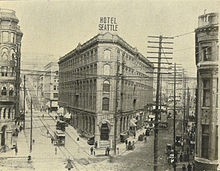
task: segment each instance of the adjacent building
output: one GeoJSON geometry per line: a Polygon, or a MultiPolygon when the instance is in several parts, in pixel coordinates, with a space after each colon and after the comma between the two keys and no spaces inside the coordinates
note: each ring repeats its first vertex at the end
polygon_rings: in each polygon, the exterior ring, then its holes
{"type": "Polygon", "coordinates": [[[44,66],[43,74],[41,74],[40,78],[39,87],[39,91],[40,91],[39,95],[43,101],[41,101],[41,105],[42,105],[41,109],[46,109],[50,111],[57,111],[58,107],[58,91],[59,77],[58,70],[59,70],[57,62],[51,62],[44,66]]]}
{"type": "Polygon", "coordinates": [[[217,171],[218,157],[218,64],[219,60],[218,27],[218,13],[210,13],[199,16],[198,20],[198,27],[195,31],[195,47],[196,45],[195,53],[197,69],[197,94],[196,119],[197,123],[196,140],[196,151],[195,158],[196,170],[199,171],[203,170],[210,171],[217,171]]]}
{"type": "Polygon", "coordinates": [[[71,113],[72,122],[73,126],[83,135],[89,137],[94,136],[99,148],[108,145],[112,146],[112,142],[114,139],[114,127],[116,122],[117,141],[120,137],[120,136],[138,128],[142,124],[145,119],[145,114],[144,107],[153,102],[153,65],[143,55],[117,35],[108,32],[103,34],[99,34],[83,44],[79,44],[75,49],[60,58],[59,62],[59,98],[58,102],[59,106],[64,108],[64,113],[71,113]]]}
{"type": "Polygon", "coordinates": [[[20,72],[20,58],[21,40],[23,35],[18,24],[19,21],[15,14],[15,11],[6,9],[0,9],[0,92],[1,90],[0,97],[0,146],[11,147],[12,143],[12,135],[15,125],[14,119],[19,116],[19,104],[20,72]]]}

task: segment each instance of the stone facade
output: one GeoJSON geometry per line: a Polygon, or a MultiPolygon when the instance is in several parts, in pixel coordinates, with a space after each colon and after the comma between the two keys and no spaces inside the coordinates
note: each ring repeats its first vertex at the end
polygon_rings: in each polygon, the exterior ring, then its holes
{"type": "Polygon", "coordinates": [[[6,9],[0,9],[0,91],[1,89],[0,98],[0,146],[5,146],[11,147],[12,143],[12,135],[15,125],[14,119],[18,117],[19,111],[19,98],[20,76],[20,51],[21,45],[22,33],[19,26],[17,25],[19,21],[16,16],[14,11],[6,9]]]}
{"type": "Polygon", "coordinates": [[[197,105],[196,114],[197,118],[196,147],[196,153],[195,158],[196,170],[203,170],[212,171],[217,170],[218,150],[218,60],[219,56],[218,51],[219,51],[218,38],[218,13],[210,13],[199,16],[199,26],[195,31],[196,51],[197,77],[197,105]]]}
{"type": "Polygon", "coordinates": [[[58,70],[59,70],[57,62],[51,62],[44,66],[44,69],[45,73],[40,76],[40,94],[43,100],[41,103],[41,109],[47,109],[51,111],[56,111],[58,107],[57,100],[58,102],[58,94],[59,74],[58,70]]]}
{"type": "Polygon", "coordinates": [[[137,127],[142,124],[145,117],[144,107],[148,104],[152,104],[153,98],[153,75],[152,77],[153,68],[152,64],[134,48],[129,45],[121,38],[117,35],[109,33],[99,34],[83,44],[79,44],[77,48],[67,54],[59,60],[59,98],[58,102],[60,107],[64,107],[65,111],[71,113],[72,123],[76,129],[86,136],[94,136],[98,144],[98,147],[105,146],[107,142],[111,147],[114,136],[115,112],[117,115],[117,140],[119,140],[121,133],[127,133],[130,128],[130,122],[133,117],[137,120],[137,127]],[[117,109],[116,106],[116,91],[117,93],[117,109]],[[118,70],[118,80],[116,76],[118,70]]]}

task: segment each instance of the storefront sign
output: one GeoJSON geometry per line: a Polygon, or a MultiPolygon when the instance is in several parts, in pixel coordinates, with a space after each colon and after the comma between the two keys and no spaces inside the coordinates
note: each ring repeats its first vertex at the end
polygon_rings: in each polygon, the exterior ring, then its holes
{"type": "Polygon", "coordinates": [[[100,17],[100,22],[99,27],[98,25],[100,31],[117,31],[118,27],[118,25],[116,21],[116,18],[114,17],[100,17]]]}

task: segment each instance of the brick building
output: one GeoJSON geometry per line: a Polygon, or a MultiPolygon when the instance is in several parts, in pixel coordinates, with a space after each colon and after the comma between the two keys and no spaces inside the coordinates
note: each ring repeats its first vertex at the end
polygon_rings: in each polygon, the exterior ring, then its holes
{"type": "Polygon", "coordinates": [[[15,125],[14,119],[19,116],[19,99],[20,77],[20,56],[21,40],[23,35],[18,24],[19,21],[15,14],[15,11],[6,9],[0,9],[0,73],[0,105],[0,147],[2,146],[11,147],[12,143],[12,135],[15,125]]]}
{"type": "Polygon", "coordinates": [[[103,147],[108,144],[112,147],[112,142],[114,138],[114,125],[115,121],[114,117],[117,116],[117,141],[120,137],[120,134],[128,132],[132,127],[137,127],[144,123],[145,116],[144,107],[148,104],[152,104],[153,98],[153,76],[152,78],[153,67],[147,59],[134,48],[127,43],[120,37],[107,32],[104,34],[99,34],[83,44],[79,44],[75,49],[60,58],[59,62],[59,98],[58,102],[59,106],[64,108],[64,113],[71,113],[72,123],[78,131],[86,136],[94,136],[98,144],[98,147],[103,147]],[[116,96],[117,98],[117,108],[116,105],[116,96]]]}
{"type": "Polygon", "coordinates": [[[204,170],[208,171],[212,171],[217,170],[218,150],[218,57],[219,46],[218,43],[218,13],[210,13],[199,16],[198,28],[195,31],[195,40],[196,46],[195,53],[197,68],[197,106],[196,111],[197,121],[196,144],[196,153],[195,158],[196,170],[199,171],[204,170]]]}

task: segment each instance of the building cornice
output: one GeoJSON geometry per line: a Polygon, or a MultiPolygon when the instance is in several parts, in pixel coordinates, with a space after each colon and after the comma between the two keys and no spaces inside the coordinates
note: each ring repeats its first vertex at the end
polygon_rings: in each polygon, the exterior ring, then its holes
{"type": "Polygon", "coordinates": [[[128,51],[133,55],[137,56],[140,60],[149,65],[153,67],[153,66],[148,59],[144,57],[141,53],[138,52],[136,48],[134,48],[131,46],[119,36],[108,32],[103,34],[100,33],[89,40],[83,44],[78,44],[78,46],[73,50],[68,53],[59,59],[59,64],[64,61],[72,57],[72,55],[79,53],[80,53],[86,49],[87,49],[95,45],[95,44],[102,43],[110,43],[118,45],[122,47],[128,51]]]}

